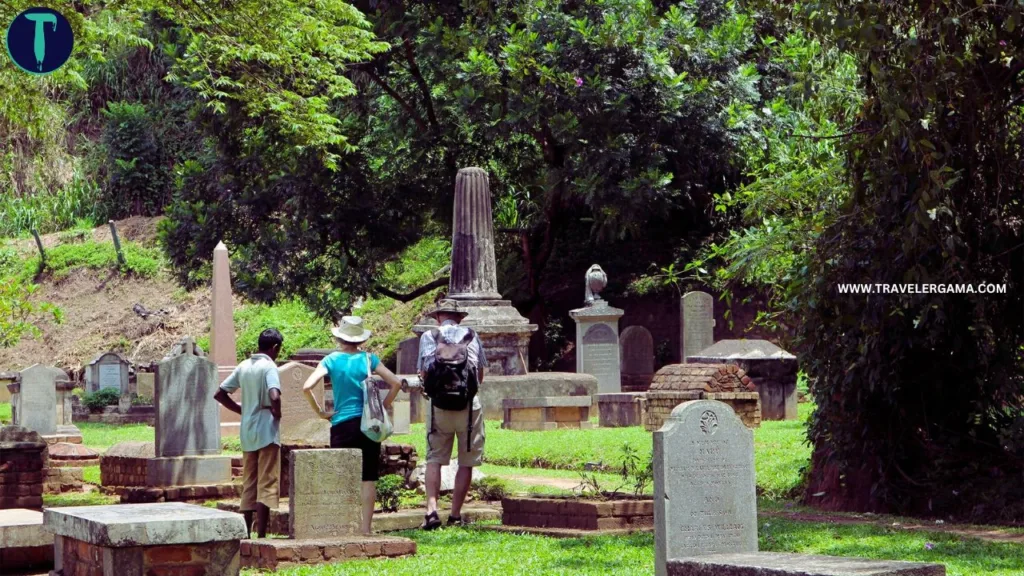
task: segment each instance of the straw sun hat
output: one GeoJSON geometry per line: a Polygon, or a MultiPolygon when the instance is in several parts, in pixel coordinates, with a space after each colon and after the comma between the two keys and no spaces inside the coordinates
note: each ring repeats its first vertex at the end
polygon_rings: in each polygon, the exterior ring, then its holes
{"type": "Polygon", "coordinates": [[[437,319],[437,315],[442,313],[457,316],[460,320],[466,317],[469,313],[461,308],[458,303],[452,300],[441,300],[434,309],[429,311],[425,316],[437,319]]]}
{"type": "Polygon", "coordinates": [[[341,322],[335,325],[331,330],[333,336],[345,342],[356,344],[364,342],[371,336],[371,331],[364,328],[362,318],[355,316],[346,316],[341,319],[341,322]]]}

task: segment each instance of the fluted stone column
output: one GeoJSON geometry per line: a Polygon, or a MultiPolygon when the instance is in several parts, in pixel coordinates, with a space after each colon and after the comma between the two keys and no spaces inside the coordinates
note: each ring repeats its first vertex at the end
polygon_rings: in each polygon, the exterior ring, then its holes
{"type": "Polygon", "coordinates": [[[482,168],[463,168],[457,174],[454,206],[452,256],[450,276],[449,297],[460,300],[500,300],[501,296],[497,289],[495,251],[492,214],[488,175],[482,168]]]}

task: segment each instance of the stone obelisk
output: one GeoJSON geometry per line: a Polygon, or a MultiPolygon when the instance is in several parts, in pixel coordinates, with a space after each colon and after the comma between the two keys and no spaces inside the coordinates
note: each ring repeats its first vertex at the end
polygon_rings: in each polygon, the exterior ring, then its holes
{"type": "MultiPolygon", "coordinates": [[[[468,313],[462,324],[473,328],[480,335],[488,362],[488,373],[498,375],[515,375],[528,373],[528,344],[530,336],[538,327],[528,322],[497,290],[495,248],[489,179],[486,171],[480,168],[463,168],[457,173],[453,220],[452,256],[448,297],[457,300],[468,313]]],[[[429,324],[432,320],[424,319],[423,323],[413,327],[414,332],[421,334],[436,325],[429,324]]]]}
{"type": "MultiPolygon", "coordinates": [[[[219,242],[213,252],[213,270],[211,314],[210,360],[217,365],[218,382],[223,382],[231,373],[237,364],[236,336],[233,320],[233,306],[230,273],[230,264],[228,251],[223,242],[219,242]]],[[[238,435],[240,416],[220,406],[222,434],[238,435]]],[[[240,392],[234,395],[236,400],[240,400],[240,392]]]]}

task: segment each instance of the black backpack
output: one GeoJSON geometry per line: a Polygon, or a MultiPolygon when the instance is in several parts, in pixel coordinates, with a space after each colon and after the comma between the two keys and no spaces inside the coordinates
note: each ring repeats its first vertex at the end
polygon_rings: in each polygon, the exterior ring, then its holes
{"type": "Polygon", "coordinates": [[[436,344],[433,361],[426,373],[422,391],[432,401],[432,406],[444,410],[459,411],[468,407],[478,390],[477,367],[471,366],[468,361],[468,348],[477,336],[472,329],[467,329],[467,333],[459,342],[449,343],[442,338],[438,329],[433,329],[431,333],[436,344]]]}

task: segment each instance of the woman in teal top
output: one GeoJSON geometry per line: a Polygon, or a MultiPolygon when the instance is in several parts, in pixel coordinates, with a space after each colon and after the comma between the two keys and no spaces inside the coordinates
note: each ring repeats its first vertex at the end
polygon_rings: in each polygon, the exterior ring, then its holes
{"type": "Polygon", "coordinates": [[[362,530],[364,534],[370,534],[376,495],[375,483],[379,478],[379,467],[380,443],[374,442],[362,433],[360,427],[363,408],[363,381],[369,376],[368,371],[381,377],[391,388],[383,403],[386,409],[390,408],[402,385],[398,378],[382,364],[376,355],[360,350],[360,346],[370,337],[371,332],[363,328],[361,317],[346,316],[332,331],[341,349],[324,358],[306,381],[303,389],[310,404],[320,417],[329,420],[331,424],[330,437],[330,448],[353,448],[362,450],[362,530]],[[333,391],[334,411],[327,413],[313,393],[314,385],[325,376],[329,376],[333,391]]]}

